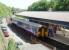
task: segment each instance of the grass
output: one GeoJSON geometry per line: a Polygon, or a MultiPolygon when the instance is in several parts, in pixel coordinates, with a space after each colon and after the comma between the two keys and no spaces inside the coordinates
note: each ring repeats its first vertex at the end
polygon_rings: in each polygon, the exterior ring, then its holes
{"type": "Polygon", "coordinates": [[[3,36],[1,32],[0,33],[0,49],[4,50],[2,49],[9,50],[17,50],[15,41],[11,38],[12,39],[9,39],[8,45],[6,49],[4,46],[3,36]]]}
{"type": "Polygon", "coordinates": [[[0,32],[0,46],[2,44],[3,40],[2,34],[0,32]]]}
{"type": "Polygon", "coordinates": [[[7,49],[5,50],[17,50],[16,45],[13,39],[10,39],[8,45],[7,49]]]}
{"type": "Polygon", "coordinates": [[[0,50],[17,50],[15,41],[11,38],[9,40],[7,48],[3,45],[5,44],[4,41],[2,32],[0,32],[0,50]]]}
{"type": "Polygon", "coordinates": [[[5,5],[1,3],[0,4],[0,16],[2,17],[11,16],[12,14],[11,8],[6,6],[7,5],[5,5]]]}
{"type": "Polygon", "coordinates": [[[2,33],[0,31],[0,49],[3,49],[1,50],[6,49],[4,47],[4,43],[2,33]]]}

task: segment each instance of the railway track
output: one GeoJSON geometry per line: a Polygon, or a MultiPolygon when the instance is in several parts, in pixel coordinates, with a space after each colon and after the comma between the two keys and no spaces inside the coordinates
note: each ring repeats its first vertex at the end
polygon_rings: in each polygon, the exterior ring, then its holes
{"type": "Polygon", "coordinates": [[[28,34],[30,33],[26,34],[27,32],[21,28],[14,24],[10,24],[12,25],[8,25],[13,32],[23,40],[28,43],[31,43],[31,39],[29,39],[30,37],[29,38],[30,34],[28,34]]]}

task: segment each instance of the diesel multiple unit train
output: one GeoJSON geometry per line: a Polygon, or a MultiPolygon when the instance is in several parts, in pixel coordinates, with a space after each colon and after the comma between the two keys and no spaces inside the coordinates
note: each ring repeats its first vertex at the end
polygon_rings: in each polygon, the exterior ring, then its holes
{"type": "Polygon", "coordinates": [[[37,37],[51,37],[52,35],[52,37],[56,36],[57,32],[60,32],[57,34],[61,33],[60,34],[62,33],[62,36],[63,35],[67,34],[62,32],[66,31],[63,29],[67,29],[69,27],[64,28],[64,26],[50,23],[46,23],[43,25],[39,23],[31,22],[29,19],[25,18],[24,19],[20,18],[21,19],[15,18],[10,18],[12,19],[11,22],[12,23],[13,23],[20,27],[24,29],[32,34],[37,37]]]}
{"type": "Polygon", "coordinates": [[[47,37],[48,35],[48,33],[47,26],[46,26],[39,24],[28,21],[30,20],[22,19],[12,18],[11,22],[26,30],[30,32],[35,36],[40,37],[47,37]]]}

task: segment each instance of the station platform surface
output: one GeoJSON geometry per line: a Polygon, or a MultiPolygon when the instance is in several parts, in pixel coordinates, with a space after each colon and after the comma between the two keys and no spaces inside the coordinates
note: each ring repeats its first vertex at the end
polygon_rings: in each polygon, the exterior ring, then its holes
{"type": "Polygon", "coordinates": [[[53,37],[49,37],[44,39],[40,38],[39,39],[45,42],[58,48],[64,50],[69,50],[69,39],[62,36],[56,35],[58,36],[53,37]]]}
{"type": "Polygon", "coordinates": [[[23,46],[25,45],[21,46],[23,47],[19,46],[20,48],[20,50],[52,50],[50,48],[46,47],[41,44],[32,44],[29,46],[23,46]]]}
{"type": "Polygon", "coordinates": [[[64,37],[60,35],[56,35],[55,37],[48,37],[54,40],[64,44],[69,45],[69,38],[64,37]]]}

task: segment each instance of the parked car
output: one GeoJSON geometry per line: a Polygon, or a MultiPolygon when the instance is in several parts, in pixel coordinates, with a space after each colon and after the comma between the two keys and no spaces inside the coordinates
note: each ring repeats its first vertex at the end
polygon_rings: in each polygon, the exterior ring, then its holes
{"type": "Polygon", "coordinates": [[[2,26],[1,25],[2,32],[3,32],[5,37],[9,37],[9,35],[6,27],[2,26]]]}

